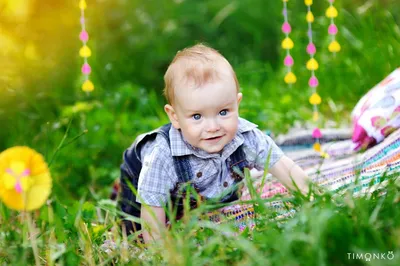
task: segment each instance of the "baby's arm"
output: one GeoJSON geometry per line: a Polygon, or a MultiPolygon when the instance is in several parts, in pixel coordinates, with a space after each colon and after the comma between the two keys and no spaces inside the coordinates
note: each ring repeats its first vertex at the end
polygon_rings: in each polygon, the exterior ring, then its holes
{"type": "Polygon", "coordinates": [[[293,190],[297,190],[293,183],[294,181],[297,186],[303,194],[308,194],[308,185],[310,180],[306,173],[294,162],[289,158],[284,155],[269,169],[269,172],[288,188],[293,190]]]}
{"type": "Polygon", "coordinates": [[[143,232],[143,238],[146,244],[153,241],[157,241],[161,239],[161,232],[165,227],[166,221],[166,217],[165,212],[163,207],[150,206],[146,206],[142,205],[141,210],[141,220],[143,232]]]}
{"type": "Polygon", "coordinates": [[[284,155],[282,151],[271,138],[264,133],[257,129],[253,131],[254,136],[250,135],[249,141],[255,143],[256,148],[258,151],[258,155],[262,162],[269,161],[269,172],[275,177],[284,185],[289,189],[296,190],[296,188],[293,183],[293,180],[299,189],[304,194],[308,193],[308,188],[310,180],[305,172],[294,162],[288,157],[284,155]]]}

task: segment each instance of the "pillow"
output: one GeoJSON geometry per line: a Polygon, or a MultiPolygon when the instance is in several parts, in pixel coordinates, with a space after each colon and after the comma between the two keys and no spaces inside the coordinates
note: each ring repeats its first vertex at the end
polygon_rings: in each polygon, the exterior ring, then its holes
{"type": "Polygon", "coordinates": [[[354,142],[356,150],[365,149],[373,145],[382,141],[385,137],[398,128],[400,128],[400,68],[398,68],[381,82],[370,90],[367,94],[362,97],[355,107],[352,112],[353,131],[352,140],[354,142]]]}

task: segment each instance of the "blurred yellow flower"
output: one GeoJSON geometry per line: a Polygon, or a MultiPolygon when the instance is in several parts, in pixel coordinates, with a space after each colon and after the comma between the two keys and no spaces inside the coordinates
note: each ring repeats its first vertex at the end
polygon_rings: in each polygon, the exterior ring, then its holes
{"type": "Polygon", "coordinates": [[[8,149],[0,153],[0,198],[4,203],[8,207],[15,210],[24,210],[28,211],[40,208],[46,201],[51,191],[52,181],[48,167],[42,155],[28,147],[17,146],[8,149]]]}

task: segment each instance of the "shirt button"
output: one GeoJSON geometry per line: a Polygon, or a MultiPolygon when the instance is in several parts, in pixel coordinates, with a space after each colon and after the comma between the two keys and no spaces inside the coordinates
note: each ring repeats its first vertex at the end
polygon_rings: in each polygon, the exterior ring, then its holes
{"type": "Polygon", "coordinates": [[[202,172],[199,172],[195,175],[199,178],[202,176],[202,172]]]}
{"type": "Polygon", "coordinates": [[[223,184],[224,187],[227,187],[228,186],[228,182],[226,180],[223,184]]]}

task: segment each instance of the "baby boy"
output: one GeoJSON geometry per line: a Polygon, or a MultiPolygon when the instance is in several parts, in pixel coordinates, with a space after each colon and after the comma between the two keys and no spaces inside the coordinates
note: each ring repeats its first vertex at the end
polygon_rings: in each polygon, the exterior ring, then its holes
{"type": "MultiPolygon", "coordinates": [[[[160,238],[160,231],[166,223],[166,215],[164,207],[168,201],[170,193],[180,181],[188,181],[193,185],[202,197],[210,199],[220,197],[238,182],[237,174],[233,170],[233,166],[246,167],[263,170],[268,160],[268,171],[287,187],[291,189],[295,189],[294,182],[304,194],[308,189],[308,178],[301,168],[283,154],[270,137],[266,135],[254,124],[244,119],[239,117],[239,106],[243,96],[239,91],[239,84],[235,73],[229,62],[217,51],[202,44],[198,44],[177,53],[175,57],[169,66],[164,77],[165,83],[164,93],[168,103],[164,108],[171,123],[157,131],[154,138],[141,137],[136,143],[141,142],[141,148],[138,157],[142,163],[142,167],[138,176],[138,194],[135,202],[141,203],[140,217],[143,225],[143,237],[146,242],[160,238]]],[[[125,164],[129,166],[129,148],[124,155],[125,164]]]]}

